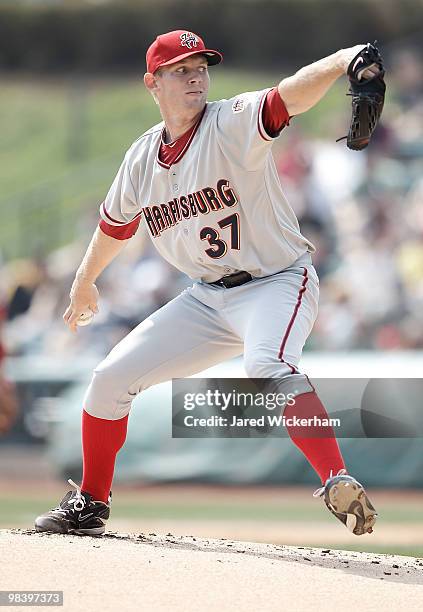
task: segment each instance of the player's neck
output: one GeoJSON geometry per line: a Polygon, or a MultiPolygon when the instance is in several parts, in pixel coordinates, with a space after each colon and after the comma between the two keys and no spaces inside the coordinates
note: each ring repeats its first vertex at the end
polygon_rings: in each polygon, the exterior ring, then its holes
{"type": "Polygon", "coordinates": [[[202,114],[204,109],[197,113],[193,116],[189,117],[180,117],[176,118],[163,116],[165,124],[165,132],[164,139],[166,144],[172,143],[179,138],[195,125],[198,121],[202,114]]]}

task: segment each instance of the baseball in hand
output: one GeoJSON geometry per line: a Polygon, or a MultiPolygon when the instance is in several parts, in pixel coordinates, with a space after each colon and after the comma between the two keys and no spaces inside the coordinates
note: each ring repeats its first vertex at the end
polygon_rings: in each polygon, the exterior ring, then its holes
{"type": "Polygon", "coordinates": [[[94,314],[91,310],[87,310],[82,312],[76,323],[79,326],[85,326],[89,325],[92,321],[94,314]]]}

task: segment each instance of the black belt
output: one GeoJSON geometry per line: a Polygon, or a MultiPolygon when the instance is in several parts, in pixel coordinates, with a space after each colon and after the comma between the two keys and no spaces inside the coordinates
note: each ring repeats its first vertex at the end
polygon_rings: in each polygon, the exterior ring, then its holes
{"type": "Polygon", "coordinates": [[[250,282],[253,278],[251,274],[245,271],[240,271],[230,275],[224,276],[216,281],[207,284],[213,285],[222,286],[226,288],[232,288],[250,282]]]}

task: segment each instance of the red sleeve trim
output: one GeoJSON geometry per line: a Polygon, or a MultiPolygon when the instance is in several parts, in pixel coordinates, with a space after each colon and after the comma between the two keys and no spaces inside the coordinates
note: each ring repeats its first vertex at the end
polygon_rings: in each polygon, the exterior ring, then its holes
{"type": "Polygon", "coordinates": [[[272,138],[267,134],[263,124],[263,112],[264,104],[266,100],[267,96],[267,93],[264,93],[261,98],[258,113],[257,119],[258,129],[259,133],[263,140],[267,141],[268,142],[272,140],[272,138]]]}
{"type": "Polygon", "coordinates": [[[105,202],[103,202],[102,205],[102,209],[105,216],[113,223],[115,223],[121,225],[125,225],[125,223],[121,221],[113,219],[108,213],[105,206],[105,202]]]}
{"type": "Polygon", "coordinates": [[[265,98],[262,110],[262,118],[263,126],[268,136],[269,137],[274,138],[278,136],[283,128],[289,125],[289,122],[291,118],[280,95],[277,86],[269,90],[265,98]]]}
{"type": "Polygon", "coordinates": [[[102,218],[99,223],[99,226],[103,233],[116,239],[121,240],[125,240],[130,238],[135,235],[138,229],[140,223],[141,217],[139,216],[131,222],[122,227],[123,226],[116,226],[110,225],[105,221],[102,218]]]}

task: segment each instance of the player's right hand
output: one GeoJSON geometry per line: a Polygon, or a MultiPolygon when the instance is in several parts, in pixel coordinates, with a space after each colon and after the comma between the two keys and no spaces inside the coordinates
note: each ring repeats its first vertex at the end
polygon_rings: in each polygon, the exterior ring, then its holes
{"type": "Polygon", "coordinates": [[[99,293],[95,284],[75,279],[70,292],[70,303],[63,316],[63,320],[72,332],[76,333],[77,329],[77,322],[82,313],[90,310],[95,314],[99,312],[98,305],[99,293]]]}

